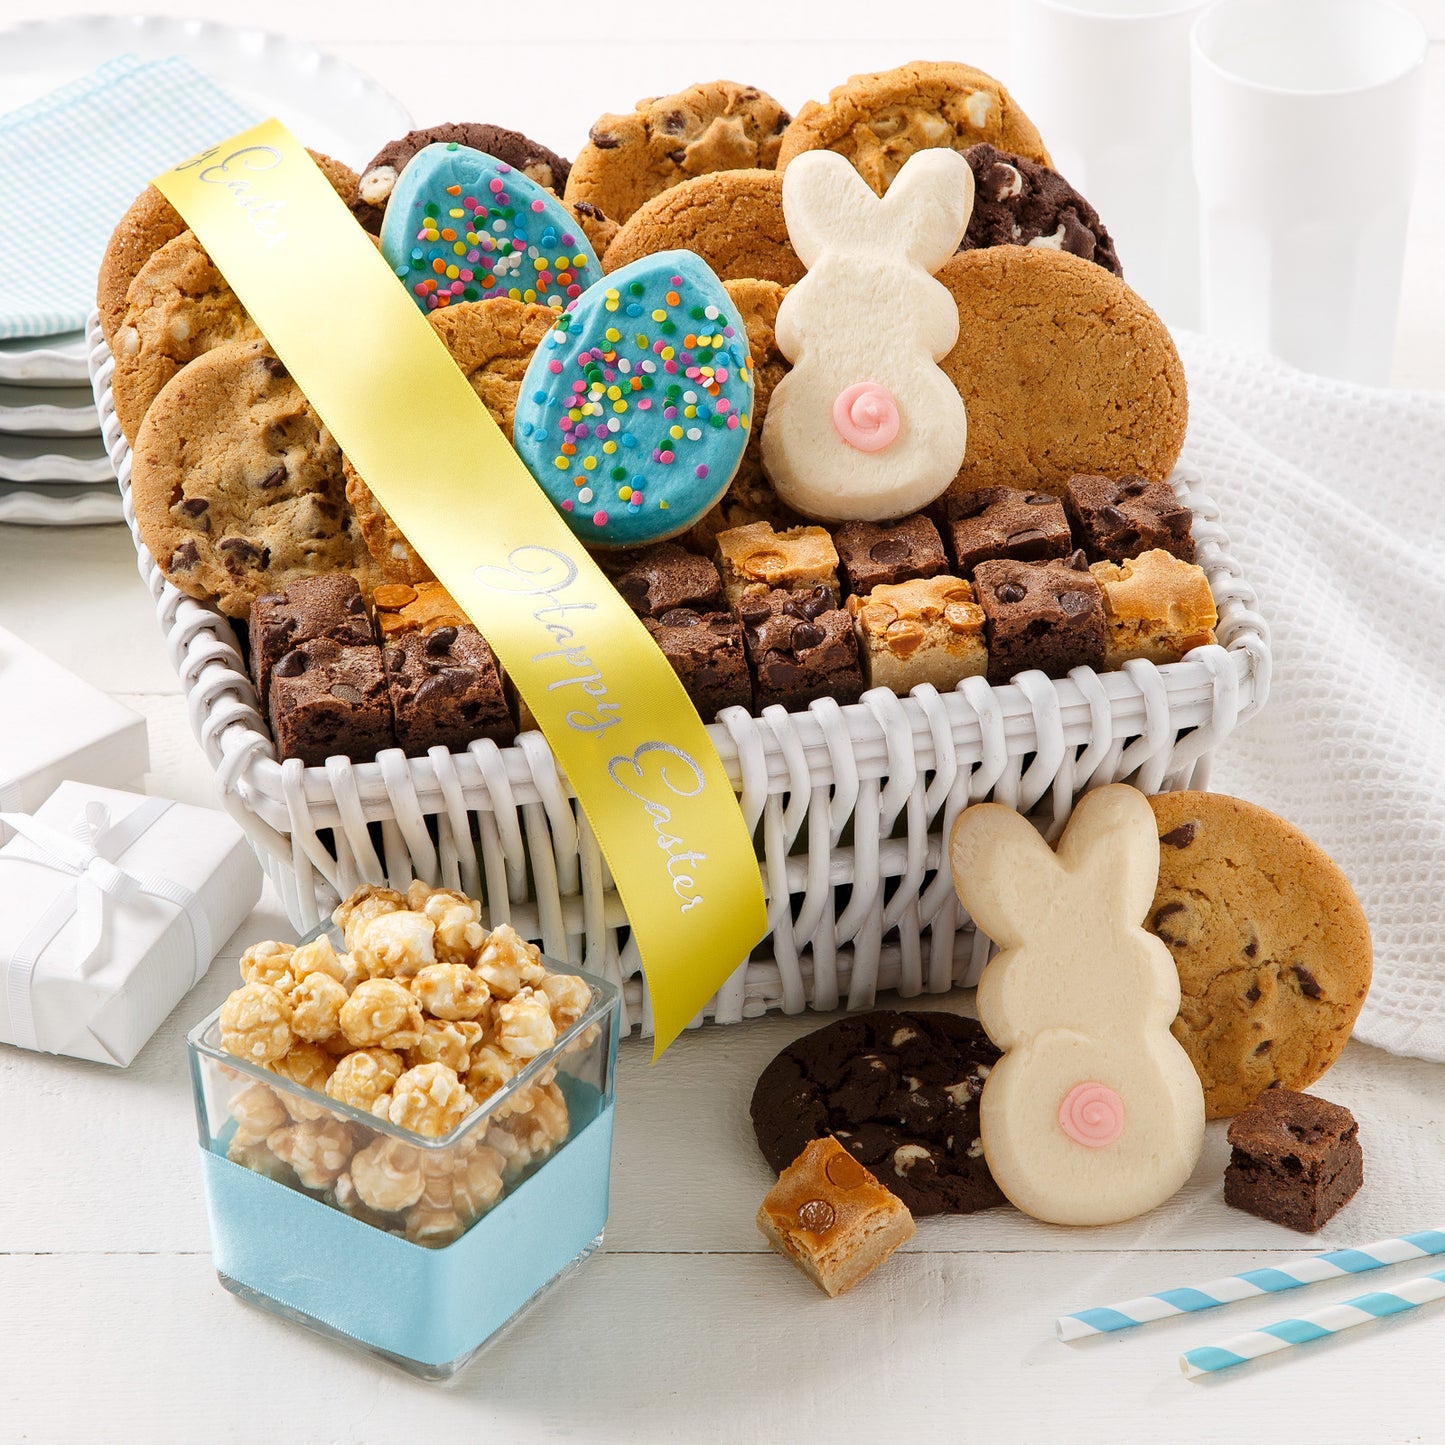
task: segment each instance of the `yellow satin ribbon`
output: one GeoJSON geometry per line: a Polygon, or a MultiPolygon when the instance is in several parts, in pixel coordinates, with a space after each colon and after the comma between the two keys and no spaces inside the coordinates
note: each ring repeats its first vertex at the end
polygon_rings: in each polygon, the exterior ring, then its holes
{"type": "Polygon", "coordinates": [[[367,484],[437,577],[492,645],[546,735],[600,843],[636,936],[652,1001],[656,1059],[766,932],[766,911],[754,848],[720,760],[677,677],[641,624],[559,517],[404,288],[299,143],[276,120],[269,120],[157,177],[154,183],[185,219],[367,484]]]}

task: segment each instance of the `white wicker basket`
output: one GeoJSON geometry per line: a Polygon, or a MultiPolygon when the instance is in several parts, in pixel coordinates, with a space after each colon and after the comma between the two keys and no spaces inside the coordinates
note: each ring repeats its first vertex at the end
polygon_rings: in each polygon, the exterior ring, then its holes
{"type": "MultiPolygon", "coordinates": [[[[769,935],[711,999],[703,1015],[729,1023],[776,1008],[866,1006],[884,989],[909,997],[975,983],[988,951],[957,902],[942,843],[960,809],[987,798],[1032,813],[1053,837],[1085,788],[1126,779],[1148,792],[1206,785],[1209,751],[1265,702],[1271,673],[1267,628],[1229,550],[1216,508],[1182,467],[1171,480],[1193,511],[1198,556],[1219,606],[1219,642],[1167,667],[1131,661],[1121,673],[1076,669],[1063,681],[1028,672],[1002,688],[971,677],[950,695],[922,685],[905,699],[881,689],[846,707],[825,699],[794,715],[772,706],[759,718],[733,708],[709,728],[758,844],[769,909],[769,935]]],[[[170,586],[140,539],[129,494],[131,453],[115,418],[110,384],[113,362],[92,316],[90,368],[105,439],[117,475],[143,578],[152,593],[173,663],[186,687],[191,727],[216,773],[221,800],[246,831],[298,931],[310,929],[338,898],[365,880],[403,888],[414,876],[482,898],[490,924],[507,921],[550,953],[615,981],[624,991],[624,1026],[651,1028],[639,958],[601,851],[541,733],[522,734],[511,748],[480,740],[458,755],[436,746],[424,759],[389,750],[373,763],[333,758],[322,769],[277,759],[229,620],[170,586]]]]}

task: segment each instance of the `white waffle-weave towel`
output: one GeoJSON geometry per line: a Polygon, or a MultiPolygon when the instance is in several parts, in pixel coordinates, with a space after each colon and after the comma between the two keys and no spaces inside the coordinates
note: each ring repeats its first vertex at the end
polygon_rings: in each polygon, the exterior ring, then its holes
{"type": "Polygon", "coordinates": [[[1200,468],[1272,631],[1273,683],[1267,707],[1226,742],[1217,753],[1210,787],[1260,803],[1297,825],[1333,856],[1353,883],[1369,918],[1375,946],[1375,978],[1355,1036],[1393,1052],[1445,1061],[1445,393],[1370,389],[1305,374],[1268,359],[1187,333],[1177,337],[1190,382],[1191,419],[1185,456],[1200,468]]]}
{"type": "Polygon", "coordinates": [[[0,178],[0,339],[49,335],[82,329],[94,302],[99,264],[112,229],[151,177],[197,151],[253,123],[258,119],[180,56],[146,62],[127,54],[0,119],[5,162],[0,178]],[[56,236],[64,237],[64,249],[55,247],[56,236]]]}

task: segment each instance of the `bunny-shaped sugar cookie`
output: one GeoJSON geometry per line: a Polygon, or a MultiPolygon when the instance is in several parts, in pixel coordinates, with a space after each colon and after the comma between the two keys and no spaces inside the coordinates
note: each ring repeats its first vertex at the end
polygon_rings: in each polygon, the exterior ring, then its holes
{"type": "Polygon", "coordinates": [[[1088,793],[1080,801],[1054,853],[1030,823],[1013,810],[991,803],[968,808],[958,819],[949,844],[955,885],[975,923],[1000,946],[977,987],[979,1016],[990,1038],[1005,1053],[986,1081],[980,1104],[984,1154],[997,1183],[1015,1206],[1040,1219],[1061,1224],[1103,1224],[1135,1217],[1169,1198],[1186,1182],[1203,1148],[1203,1089],[1188,1056],[1169,1030],[1181,1002],[1177,971],[1166,946],[1141,926],[1154,898],[1160,847],[1152,810],[1144,795],[1128,785],[1110,785],[1088,793]]]}
{"type": "Polygon", "coordinates": [[[783,176],[783,207],[791,244],[809,271],[791,289],[778,310],[775,331],[778,347],[794,365],[773,390],[762,432],[761,461],[781,500],[804,515],[824,520],[882,520],[917,510],[941,493],[963,463],[967,417],[958,390],[935,363],[951,349],[958,333],[958,311],[948,291],[931,274],[957,250],[973,206],[974,182],[970,165],[958,151],[935,147],[911,155],[881,201],[844,157],[827,149],[795,157],[783,176]]]}

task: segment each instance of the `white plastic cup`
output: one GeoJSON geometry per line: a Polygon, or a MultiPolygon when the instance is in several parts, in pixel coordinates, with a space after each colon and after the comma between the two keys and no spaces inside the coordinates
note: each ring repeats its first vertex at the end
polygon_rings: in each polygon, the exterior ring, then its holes
{"type": "Polygon", "coordinates": [[[1194,159],[1201,197],[1204,325],[1213,334],[1267,351],[1305,370],[1370,384],[1388,383],[1396,326],[1408,212],[1417,169],[1427,35],[1416,17],[1384,0],[1221,0],[1196,22],[1192,42],[1194,159]]]}
{"type": "Polygon", "coordinates": [[[1197,327],[1199,323],[1198,206],[1190,156],[1189,41],[1191,27],[1209,0],[1012,0],[1010,89],[1042,133],[1058,170],[1093,204],[1114,239],[1126,281],[1171,325],[1197,327]]]}

